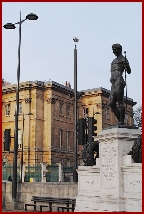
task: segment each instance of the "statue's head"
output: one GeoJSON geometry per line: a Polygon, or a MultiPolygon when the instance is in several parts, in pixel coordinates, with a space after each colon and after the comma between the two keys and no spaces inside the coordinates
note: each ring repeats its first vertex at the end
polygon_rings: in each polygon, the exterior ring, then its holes
{"type": "Polygon", "coordinates": [[[117,56],[119,56],[122,52],[122,46],[119,44],[113,44],[112,47],[113,53],[117,56]]]}

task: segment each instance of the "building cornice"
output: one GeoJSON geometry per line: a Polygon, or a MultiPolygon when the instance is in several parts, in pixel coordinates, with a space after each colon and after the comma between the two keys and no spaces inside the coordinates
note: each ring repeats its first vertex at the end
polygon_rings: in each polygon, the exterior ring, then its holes
{"type": "MultiPolygon", "coordinates": [[[[20,83],[20,91],[36,89],[45,90],[52,90],[57,91],[64,94],[69,95],[69,94],[73,96],[74,96],[74,89],[71,88],[58,83],[54,81],[26,81],[28,82],[24,82],[20,83]]],[[[109,98],[110,92],[111,91],[104,88],[100,87],[98,88],[96,88],[84,90],[79,91],[81,94],[82,92],[82,98],[84,98],[100,96],[104,97],[109,98]]],[[[2,92],[3,96],[5,94],[15,93],[17,85],[15,84],[11,85],[3,86],[2,88],[2,92]]],[[[127,104],[133,106],[137,103],[132,100],[134,99],[128,98],[127,98],[127,104]]],[[[124,101],[126,102],[126,97],[124,97],[124,101]]]]}
{"type": "MultiPolygon", "coordinates": [[[[106,88],[98,87],[100,88],[96,88],[85,90],[80,91],[83,92],[83,97],[89,97],[87,96],[92,97],[95,95],[96,96],[100,96],[104,97],[109,98],[110,94],[110,90],[104,89],[106,88]]],[[[127,98],[127,104],[131,105],[132,106],[136,105],[137,103],[138,102],[134,102],[133,99],[132,99],[128,97],[127,98]]],[[[124,101],[126,104],[126,96],[124,96],[124,101]]]]}
{"type": "MultiPolygon", "coordinates": [[[[19,90],[22,91],[35,89],[46,90],[51,90],[49,89],[61,92],[65,94],[69,94],[69,93],[73,94],[74,92],[74,90],[69,87],[62,85],[53,81],[41,82],[43,81],[26,81],[28,82],[24,82],[20,83],[20,85],[19,90]]],[[[2,94],[6,94],[15,93],[16,91],[16,89],[17,85],[15,84],[11,85],[3,86],[2,89],[2,94]]]]}

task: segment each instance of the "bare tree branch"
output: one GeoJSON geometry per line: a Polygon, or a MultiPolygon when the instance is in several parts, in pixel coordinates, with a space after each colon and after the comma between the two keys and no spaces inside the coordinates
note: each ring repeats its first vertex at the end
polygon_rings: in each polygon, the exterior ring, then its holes
{"type": "Polygon", "coordinates": [[[133,118],[134,118],[135,125],[139,127],[142,127],[142,105],[140,105],[134,112],[133,118]]]}

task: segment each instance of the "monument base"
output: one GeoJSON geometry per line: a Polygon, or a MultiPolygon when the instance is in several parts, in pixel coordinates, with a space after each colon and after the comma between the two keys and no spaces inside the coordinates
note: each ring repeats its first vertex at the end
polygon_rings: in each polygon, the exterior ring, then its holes
{"type": "Polygon", "coordinates": [[[96,160],[97,166],[79,166],[77,171],[78,173],[78,194],[76,198],[76,205],[75,212],[118,212],[141,211],[142,209],[141,203],[142,191],[142,163],[133,163],[131,155],[127,155],[131,150],[134,143],[141,131],[138,129],[120,128],[114,127],[114,128],[103,130],[98,136],[95,140],[98,140],[100,143],[99,150],[100,158],[96,160]]]}
{"type": "Polygon", "coordinates": [[[125,210],[125,201],[121,199],[121,200],[109,198],[105,198],[101,199],[100,197],[88,196],[78,196],[76,200],[76,205],[75,212],[120,212],[125,210]]]}

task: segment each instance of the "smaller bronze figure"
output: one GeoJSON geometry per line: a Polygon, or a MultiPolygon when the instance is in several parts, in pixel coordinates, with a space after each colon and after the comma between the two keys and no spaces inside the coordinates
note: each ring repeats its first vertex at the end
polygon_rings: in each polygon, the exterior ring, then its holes
{"type": "Polygon", "coordinates": [[[83,146],[82,155],[83,161],[85,166],[91,166],[96,165],[96,158],[99,158],[99,142],[97,141],[93,141],[95,142],[88,143],[83,146]]]}
{"type": "Polygon", "coordinates": [[[126,85],[126,83],[123,78],[123,73],[124,71],[128,73],[129,74],[131,73],[131,69],[128,62],[127,58],[122,55],[122,46],[119,44],[113,44],[112,47],[113,53],[115,54],[116,58],[112,61],[111,66],[111,75],[110,82],[112,83],[111,87],[110,98],[109,96],[110,106],[117,119],[119,124],[122,125],[124,124],[125,112],[124,99],[123,101],[124,93],[124,89],[126,85]],[[117,107],[117,103],[118,101],[118,105],[117,107]]]}
{"type": "Polygon", "coordinates": [[[132,155],[132,159],[133,159],[135,163],[142,163],[142,134],[140,134],[136,140],[135,139],[134,144],[131,151],[127,154],[129,155],[132,155]]]}

